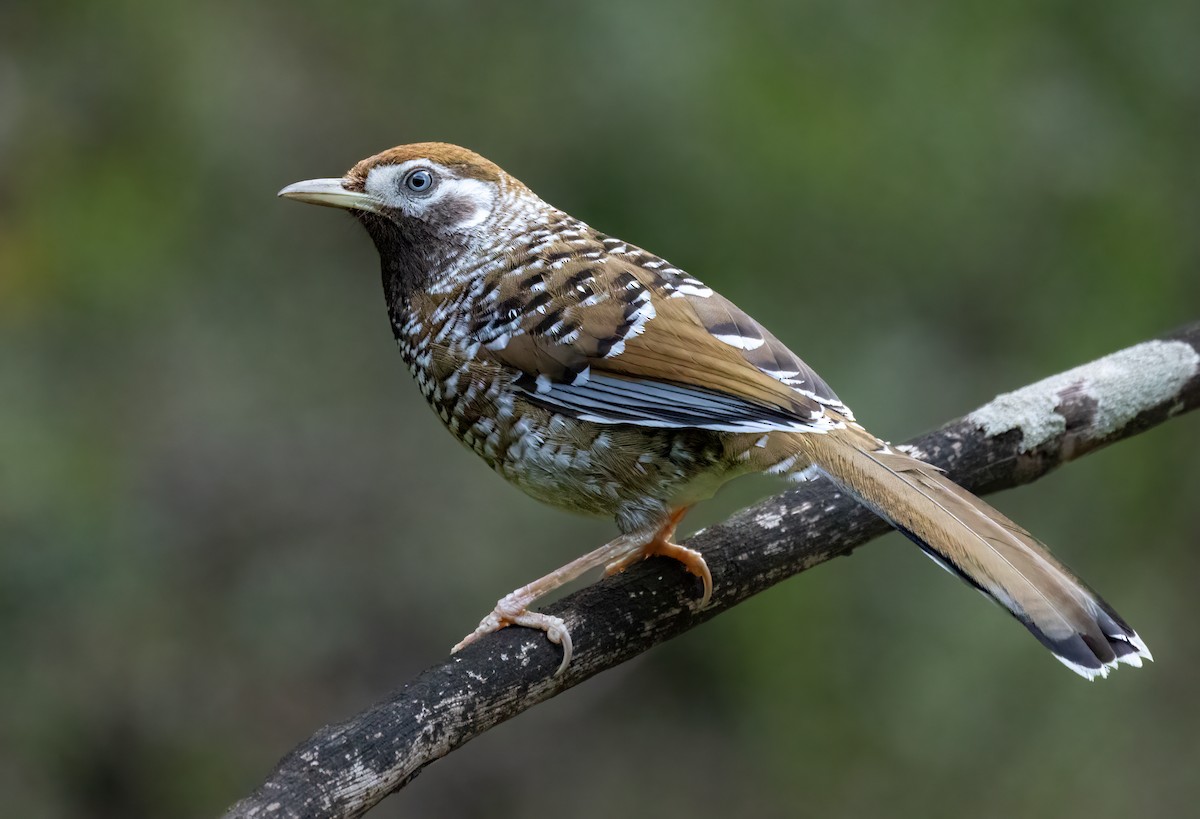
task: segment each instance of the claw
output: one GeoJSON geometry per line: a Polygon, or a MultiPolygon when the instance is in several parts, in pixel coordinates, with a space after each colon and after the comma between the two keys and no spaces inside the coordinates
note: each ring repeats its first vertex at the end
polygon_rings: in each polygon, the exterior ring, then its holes
{"type": "Polygon", "coordinates": [[[688,572],[700,578],[703,584],[703,591],[698,608],[703,609],[707,606],[711,599],[713,591],[713,582],[711,573],[702,555],[697,551],[674,543],[666,542],[657,546],[654,551],[648,552],[646,556],[659,555],[671,558],[680,562],[688,572]]]}
{"type": "Polygon", "coordinates": [[[652,556],[660,555],[680,562],[688,572],[700,578],[703,584],[703,593],[699,603],[699,609],[705,608],[711,600],[713,589],[713,583],[711,573],[702,555],[697,551],[671,542],[677,526],[687,511],[686,507],[675,511],[665,525],[655,534],[654,538],[640,549],[623,555],[605,566],[604,575],[608,576],[621,572],[638,562],[652,556]]]}
{"type": "Polygon", "coordinates": [[[573,655],[573,643],[565,622],[559,617],[530,611],[522,605],[511,599],[511,595],[498,602],[496,608],[483,619],[475,630],[460,641],[451,649],[451,653],[455,653],[486,635],[500,630],[510,625],[522,626],[543,631],[550,642],[562,646],[563,656],[559,666],[555,672],[556,677],[566,669],[573,655]]]}

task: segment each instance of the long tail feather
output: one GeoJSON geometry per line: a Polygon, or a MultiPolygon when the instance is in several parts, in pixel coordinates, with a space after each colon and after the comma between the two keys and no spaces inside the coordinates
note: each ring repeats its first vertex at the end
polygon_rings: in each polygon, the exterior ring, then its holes
{"type": "Polygon", "coordinates": [[[1147,646],[1110,606],[1049,553],[1032,535],[986,503],[947,479],[938,469],[894,450],[861,430],[852,428],[823,435],[805,436],[803,443],[816,467],[911,539],[933,560],[999,603],[1021,622],[1064,664],[1089,680],[1105,676],[1121,662],[1140,668],[1143,659],[1153,660],[1147,646]]]}

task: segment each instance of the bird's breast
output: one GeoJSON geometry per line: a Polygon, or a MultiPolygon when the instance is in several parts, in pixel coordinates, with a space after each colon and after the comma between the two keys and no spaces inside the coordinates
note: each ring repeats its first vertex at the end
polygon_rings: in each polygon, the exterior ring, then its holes
{"type": "Polygon", "coordinates": [[[398,347],[424,397],[451,434],[508,480],[539,500],[579,513],[610,516],[624,509],[663,506],[686,495],[689,502],[711,494],[723,482],[725,451],[717,435],[700,430],[674,430],[586,422],[539,404],[515,384],[515,376],[482,355],[468,334],[445,330],[448,322],[457,321],[449,312],[437,320],[414,314],[393,317],[398,347]]]}

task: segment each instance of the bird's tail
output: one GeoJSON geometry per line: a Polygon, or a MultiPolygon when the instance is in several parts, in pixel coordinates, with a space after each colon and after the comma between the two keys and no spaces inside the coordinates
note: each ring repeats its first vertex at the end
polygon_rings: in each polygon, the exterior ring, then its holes
{"type": "Polygon", "coordinates": [[[1052,556],[1044,545],[994,508],[947,479],[939,469],[894,450],[856,426],[824,434],[797,436],[816,467],[915,542],[930,558],[1000,604],[1029,629],[1062,663],[1089,680],[1106,675],[1121,662],[1140,667],[1143,659],[1153,659],[1144,642],[1107,603],[1052,556]]]}

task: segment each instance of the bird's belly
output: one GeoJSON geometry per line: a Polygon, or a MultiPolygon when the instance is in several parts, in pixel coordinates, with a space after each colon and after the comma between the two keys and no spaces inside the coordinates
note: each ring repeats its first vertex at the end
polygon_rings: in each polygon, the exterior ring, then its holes
{"type": "Polygon", "coordinates": [[[503,385],[477,391],[476,400],[449,406],[430,401],[451,432],[505,478],[538,500],[576,513],[623,518],[656,517],[665,509],[686,505],[711,496],[729,478],[724,449],[718,435],[707,431],[596,424],[551,411],[503,385]]]}
{"type": "Polygon", "coordinates": [[[678,497],[709,496],[725,481],[721,447],[712,434],[688,430],[662,430],[623,425],[600,425],[533,407],[513,426],[511,444],[501,453],[494,466],[499,473],[537,499],[584,514],[615,515],[631,508],[643,508],[650,514],[675,505],[678,497]]]}
{"type": "Polygon", "coordinates": [[[467,357],[452,347],[435,360],[422,354],[421,345],[401,343],[401,348],[424,396],[451,433],[505,478],[536,499],[576,513],[616,517],[624,528],[657,519],[666,511],[711,497],[723,483],[742,471],[730,455],[721,434],[697,429],[669,429],[585,422],[535,403],[513,386],[511,377],[498,368],[469,367],[467,357]]]}

